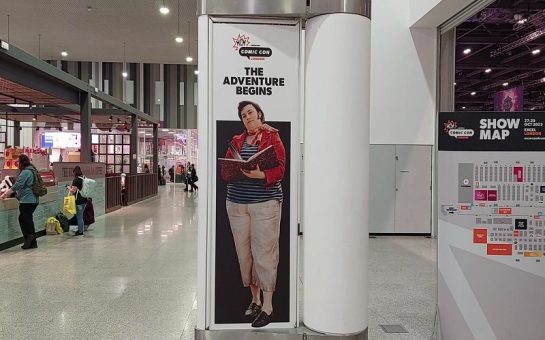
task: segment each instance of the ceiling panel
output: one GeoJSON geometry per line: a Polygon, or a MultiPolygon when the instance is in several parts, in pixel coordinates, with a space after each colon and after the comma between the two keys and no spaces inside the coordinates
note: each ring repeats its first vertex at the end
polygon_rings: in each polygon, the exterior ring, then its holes
{"type": "Polygon", "coordinates": [[[60,52],[65,49],[69,54],[66,60],[89,61],[123,61],[123,42],[126,42],[126,62],[136,62],[185,64],[185,58],[190,52],[196,64],[197,42],[197,31],[196,0],[164,1],[171,12],[165,16],[159,14],[159,8],[163,1],[151,0],[36,0],[29,1],[13,0],[3,0],[0,9],[0,39],[7,40],[7,15],[11,16],[9,38],[11,43],[30,53],[43,59],[61,59],[60,52]],[[174,41],[178,31],[178,22],[184,42],[179,44],[174,41]],[[188,33],[190,29],[191,50],[188,52],[188,33]],[[178,3],[180,10],[180,20],[178,20],[178,3]],[[39,34],[41,42],[39,47],[39,34]]]}
{"type": "Polygon", "coordinates": [[[68,102],[62,99],[48,95],[39,91],[32,89],[11,81],[0,76],[0,103],[4,104],[17,103],[48,104],[68,104],[68,102]]]}

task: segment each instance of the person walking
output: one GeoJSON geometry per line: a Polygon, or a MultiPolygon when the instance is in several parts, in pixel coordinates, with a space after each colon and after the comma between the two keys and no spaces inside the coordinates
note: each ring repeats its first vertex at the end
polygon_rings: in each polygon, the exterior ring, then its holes
{"type": "Polygon", "coordinates": [[[190,191],[198,190],[198,186],[196,184],[197,180],[198,182],[198,177],[196,173],[195,165],[191,163],[189,172],[191,176],[190,177],[190,183],[191,187],[192,187],[190,191]]]}
{"type": "Polygon", "coordinates": [[[14,191],[19,202],[19,222],[21,231],[24,239],[24,243],[21,249],[28,249],[37,248],[37,244],[35,228],[33,220],[33,214],[39,203],[39,199],[32,190],[37,172],[36,168],[32,165],[27,155],[19,155],[19,168],[20,172],[14,185],[0,196],[0,199],[8,198],[14,191]]]}
{"type": "Polygon", "coordinates": [[[173,166],[168,170],[170,182],[174,182],[174,166],[173,166]]]}
{"type": "Polygon", "coordinates": [[[72,184],[69,189],[71,193],[76,195],[76,214],[78,229],[74,236],[80,236],[84,235],[84,212],[87,202],[87,198],[82,196],[80,191],[82,190],[83,186],[83,174],[80,166],[75,166],[73,171],[74,177],[72,184]]]}

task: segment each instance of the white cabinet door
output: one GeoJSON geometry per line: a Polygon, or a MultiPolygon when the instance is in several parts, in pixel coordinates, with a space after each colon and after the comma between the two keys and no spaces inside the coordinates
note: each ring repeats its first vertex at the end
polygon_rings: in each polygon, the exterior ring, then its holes
{"type": "Polygon", "coordinates": [[[370,145],[370,172],[369,195],[369,233],[395,233],[394,222],[395,192],[395,145],[370,145]]]}
{"type": "Polygon", "coordinates": [[[411,145],[396,145],[396,188],[395,211],[395,233],[431,233],[431,146],[411,145]]]}

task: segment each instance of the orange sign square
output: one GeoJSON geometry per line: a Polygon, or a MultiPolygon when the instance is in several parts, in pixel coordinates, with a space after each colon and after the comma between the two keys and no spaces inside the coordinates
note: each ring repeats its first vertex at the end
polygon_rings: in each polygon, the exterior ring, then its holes
{"type": "Polygon", "coordinates": [[[486,244],[487,242],[487,234],[488,230],[486,229],[476,228],[474,229],[473,230],[473,243],[482,244],[486,244]]]}
{"type": "Polygon", "coordinates": [[[487,244],[487,255],[511,256],[512,254],[512,244],[487,244]]]}
{"type": "Polygon", "coordinates": [[[532,252],[524,252],[524,256],[527,257],[542,257],[542,253],[538,251],[534,251],[532,252]]]}
{"type": "Polygon", "coordinates": [[[499,214],[510,214],[512,213],[512,209],[510,208],[499,208],[499,214]]]}

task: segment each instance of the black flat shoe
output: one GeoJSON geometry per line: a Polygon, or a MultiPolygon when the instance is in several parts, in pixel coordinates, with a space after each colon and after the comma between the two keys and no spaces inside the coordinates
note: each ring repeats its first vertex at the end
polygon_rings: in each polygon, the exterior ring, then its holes
{"type": "Polygon", "coordinates": [[[78,232],[80,231],[76,232],[75,231],[74,236],[82,236],[85,234],[82,232],[78,232]]]}
{"type": "Polygon", "coordinates": [[[35,236],[30,236],[26,238],[24,243],[23,246],[20,247],[23,249],[28,249],[37,248],[37,244],[35,236]]]}
{"type": "Polygon", "coordinates": [[[251,319],[255,319],[256,317],[261,311],[262,306],[252,302],[248,307],[245,312],[244,315],[251,318],[251,319]]]}
{"type": "Polygon", "coordinates": [[[258,328],[263,327],[267,325],[271,322],[273,317],[273,313],[270,315],[263,311],[262,310],[253,322],[252,322],[251,326],[255,328],[258,328]]]}

